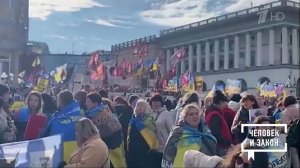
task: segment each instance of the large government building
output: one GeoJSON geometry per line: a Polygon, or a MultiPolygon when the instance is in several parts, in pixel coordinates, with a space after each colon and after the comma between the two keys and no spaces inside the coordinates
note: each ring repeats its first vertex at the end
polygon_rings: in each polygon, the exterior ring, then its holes
{"type": "MultiPolygon", "coordinates": [[[[165,57],[164,66],[165,64],[164,72],[170,68],[170,58],[177,49],[184,47],[187,53],[184,61],[180,62],[177,67],[178,74],[182,74],[188,70],[190,72],[196,72],[202,75],[208,90],[217,82],[221,82],[227,79],[242,79],[243,87],[248,89],[255,88],[257,83],[267,81],[274,83],[284,83],[289,80],[293,84],[299,88],[299,14],[300,4],[294,1],[280,0],[258,6],[212,18],[194,23],[161,31],[158,40],[149,44],[154,43],[160,47],[159,50],[163,51],[165,57]]],[[[131,47],[125,44],[112,46],[112,50],[118,53],[125,50],[130,50],[131,47]]],[[[149,55],[154,55],[150,52],[149,55]]]]}
{"type": "MultiPolygon", "coordinates": [[[[18,74],[20,65],[19,62],[21,55],[24,54],[26,48],[26,44],[28,40],[28,34],[29,18],[28,16],[29,0],[1,0],[0,3],[0,73],[4,72],[7,73],[18,74]]],[[[17,77],[17,75],[14,76],[17,77]]]]}

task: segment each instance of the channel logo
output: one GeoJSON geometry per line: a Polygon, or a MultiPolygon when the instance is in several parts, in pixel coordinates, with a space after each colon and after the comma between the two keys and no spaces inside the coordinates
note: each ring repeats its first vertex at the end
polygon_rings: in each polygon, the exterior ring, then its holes
{"type": "Polygon", "coordinates": [[[287,133],[287,124],[241,124],[241,133],[244,133],[245,129],[245,127],[248,127],[250,137],[252,138],[247,141],[242,142],[241,145],[241,151],[243,152],[247,152],[248,154],[248,159],[252,158],[254,161],[254,153],[257,152],[287,152],[287,143],[282,144],[280,140],[280,133],[283,127],[285,133],[287,133]],[[261,149],[245,149],[245,145],[247,142],[247,145],[259,147],[261,149]]]}

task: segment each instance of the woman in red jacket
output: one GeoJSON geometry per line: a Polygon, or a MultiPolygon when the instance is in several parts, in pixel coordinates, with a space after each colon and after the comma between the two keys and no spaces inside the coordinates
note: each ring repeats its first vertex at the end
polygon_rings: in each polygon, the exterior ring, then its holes
{"type": "Polygon", "coordinates": [[[232,136],[230,131],[230,127],[228,125],[227,120],[223,112],[225,112],[223,110],[227,108],[227,104],[228,100],[224,94],[221,91],[217,90],[214,95],[213,99],[213,103],[209,106],[206,112],[205,118],[207,125],[211,131],[212,134],[217,140],[219,148],[222,149],[220,155],[225,154],[227,150],[230,146],[232,142],[232,136]]]}

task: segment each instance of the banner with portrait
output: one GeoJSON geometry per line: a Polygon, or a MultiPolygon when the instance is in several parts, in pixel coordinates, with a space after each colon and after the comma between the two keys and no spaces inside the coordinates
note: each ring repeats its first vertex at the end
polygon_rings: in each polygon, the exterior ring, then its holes
{"type": "Polygon", "coordinates": [[[199,75],[196,75],[195,78],[195,90],[198,91],[202,92],[203,90],[203,77],[199,75]]]}
{"type": "Polygon", "coordinates": [[[33,167],[48,168],[57,167],[60,162],[63,161],[62,150],[62,146],[61,135],[57,135],[44,138],[28,141],[17,142],[13,143],[3,144],[0,145],[0,167],[17,167],[15,168],[33,167]]]}

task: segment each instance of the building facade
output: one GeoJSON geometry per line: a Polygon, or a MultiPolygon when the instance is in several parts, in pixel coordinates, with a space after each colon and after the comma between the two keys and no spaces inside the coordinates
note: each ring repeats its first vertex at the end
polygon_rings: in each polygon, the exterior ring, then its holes
{"type": "MultiPolygon", "coordinates": [[[[19,68],[20,64],[19,63],[20,57],[24,52],[26,48],[26,44],[28,40],[29,19],[28,14],[29,3],[28,0],[1,0],[0,3],[0,72],[3,72],[17,74],[19,73],[19,68]]],[[[17,77],[17,75],[14,76],[17,77]]]]}
{"type": "MultiPolygon", "coordinates": [[[[155,56],[159,53],[163,53],[164,62],[162,68],[162,73],[167,73],[171,65],[171,57],[178,49],[183,48],[186,50],[186,58],[177,64],[177,75],[179,76],[187,71],[198,73],[203,77],[204,83],[204,91],[212,88],[215,83],[220,82],[224,82],[228,79],[238,79],[242,81],[242,90],[254,90],[258,83],[262,83],[266,81],[273,83],[286,83],[288,80],[294,88],[298,88],[298,96],[300,87],[299,68],[299,12],[300,4],[296,2],[287,0],[278,0],[273,2],[257,6],[190,24],[161,31],[160,36],[155,38],[156,39],[148,44],[153,47],[153,50],[149,50],[148,56],[155,56]]],[[[132,54],[136,43],[142,39],[138,39],[112,46],[112,52],[120,57],[132,60],[137,60],[132,54]]]]}
{"type": "MultiPolygon", "coordinates": [[[[84,73],[84,75],[87,71],[88,66],[91,55],[89,54],[84,54],[80,55],[76,54],[67,54],[69,53],[61,54],[53,54],[47,53],[49,54],[44,53],[46,54],[41,54],[41,57],[42,65],[45,70],[45,71],[50,72],[56,69],[56,67],[57,67],[61,66],[66,63],[70,66],[72,66],[76,67],[77,74],[78,73],[84,73]]],[[[98,52],[100,52],[100,61],[102,62],[106,62],[111,60],[114,59],[110,51],[106,51],[102,50],[98,52]]]]}
{"type": "Polygon", "coordinates": [[[289,78],[293,82],[299,84],[299,3],[291,1],[281,0],[236,12],[179,27],[161,31],[160,36],[160,46],[165,52],[165,64],[167,71],[170,67],[170,58],[177,49],[184,47],[187,53],[184,61],[181,61],[178,66],[178,71],[182,74],[188,70],[190,72],[196,72],[202,75],[206,86],[209,90],[216,82],[228,79],[241,79],[246,88],[255,88],[258,81],[261,83],[267,80],[273,83],[285,83],[289,78]]]}

